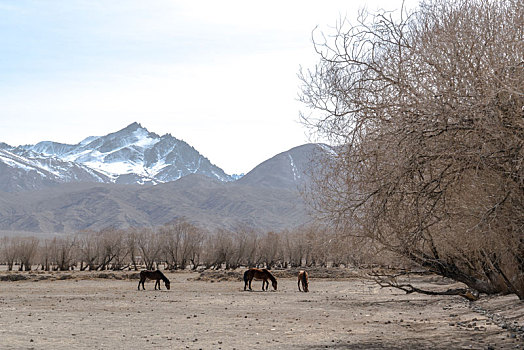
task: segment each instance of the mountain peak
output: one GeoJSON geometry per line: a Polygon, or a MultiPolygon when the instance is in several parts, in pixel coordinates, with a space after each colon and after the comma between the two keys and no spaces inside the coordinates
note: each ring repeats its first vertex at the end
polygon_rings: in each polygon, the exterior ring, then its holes
{"type": "Polygon", "coordinates": [[[173,181],[190,174],[201,174],[222,181],[230,181],[234,179],[218,167],[214,165],[191,146],[167,133],[162,138],[157,134],[149,131],[137,122],[133,122],[121,130],[102,136],[86,138],[76,145],[69,145],[46,141],[33,145],[22,147],[17,151],[19,155],[24,155],[26,151],[33,151],[48,157],[54,157],[86,167],[97,173],[95,177],[98,181],[98,174],[102,174],[112,182],[123,183],[159,183],[173,181]]]}
{"type": "Polygon", "coordinates": [[[331,150],[328,145],[314,143],[310,143],[292,148],[287,151],[280,153],[258,165],[247,174],[238,180],[238,183],[255,186],[261,186],[275,188],[286,188],[290,189],[294,188],[299,189],[305,182],[309,181],[310,174],[316,165],[313,160],[331,150]]]}
{"type": "Polygon", "coordinates": [[[144,132],[148,133],[150,132],[139,123],[137,122],[133,122],[124,128],[116,132],[117,133],[131,133],[135,132],[139,130],[146,131],[144,132]]]}
{"type": "Polygon", "coordinates": [[[155,139],[160,138],[160,137],[157,133],[151,132],[147,129],[137,122],[133,122],[126,127],[120,130],[108,135],[113,135],[132,134],[136,137],[140,138],[143,137],[149,137],[155,139]]]}
{"type": "Polygon", "coordinates": [[[132,130],[132,131],[136,130],[140,128],[143,128],[141,124],[137,122],[134,122],[130,124],[124,129],[132,130]]]}

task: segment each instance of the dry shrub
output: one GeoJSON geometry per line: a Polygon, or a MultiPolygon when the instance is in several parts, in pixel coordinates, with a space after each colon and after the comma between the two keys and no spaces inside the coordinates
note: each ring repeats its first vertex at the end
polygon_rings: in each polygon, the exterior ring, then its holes
{"type": "Polygon", "coordinates": [[[395,14],[384,12],[373,14],[362,12],[357,24],[340,23],[330,37],[325,35],[314,41],[321,62],[312,70],[300,72],[303,83],[302,101],[318,112],[302,118],[319,136],[327,138],[336,147],[323,158],[310,191],[310,202],[319,214],[344,228],[349,235],[366,239],[378,249],[386,249],[443,276],[465,283],[470,287],[484,293],[514,293],[524,300],[524,123],[524,6],[520,0],[430,0],[422,2],[416,12],[395,14]]]}

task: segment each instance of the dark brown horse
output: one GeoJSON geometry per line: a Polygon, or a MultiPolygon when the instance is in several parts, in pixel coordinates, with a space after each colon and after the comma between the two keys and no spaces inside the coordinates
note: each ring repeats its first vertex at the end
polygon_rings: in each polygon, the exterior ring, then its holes
{"type": "Polygon", "coordinates": [[[140,290],[140,285],[142,285],[142,287],[145,291],[144,283],[147,279],[152,280],[156,280],[155,285],[155,291],[157,288],[157,284],[160,291],[160,280],[163,280],[168,291],[170,288],[170,282],[168,278],[159,270],[152,271],[148,270],[144,270],[140,272],[140,280],[138,286],[138,290],[140,290]]]}
{"type": "Polygon", "coordinates": [[[251,281],[254,279],[263,281],[262,286],[262,290],[268,290],[269,284],[268,280],[271,280],[274,290],[277,290],[277,281],[273,275],[266,269],[251,268],[244,273],[244,283],[245,281],[244,289],[245,291],[249,283],[249,290],[251,290],[251,281]]]}
{"type": "Polygon", "coordinates": [[[299,291],[301,291],[300,284],[302,284],[302,288],[304,292],[308,292],[309,291],[308,288],[309,284],[308,279],[308,275],[307,271],[301,270],[298,274],[298,287],[299,291]]]}

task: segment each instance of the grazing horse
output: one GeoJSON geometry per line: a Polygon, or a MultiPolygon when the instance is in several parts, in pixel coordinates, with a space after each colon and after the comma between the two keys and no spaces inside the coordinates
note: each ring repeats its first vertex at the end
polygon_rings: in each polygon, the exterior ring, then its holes
{"type": "Polygon", "coordinates": [[[301,291],[300,284],[302,284],[302,287],[304,292],[308,292],[308,288],[309,284],[308,279],[308,275],[307,271],[301,270],[298,274],[298,287],[299,291],[301,291]]]}
{"type": "Polygon", "coordinates": [[[157,288],[157,284],[160,291],[160,280],[163,280],[168,291],[170,288],[170,282],[168,278],[159,270],[152,271],[150,270],[144,270],[140,272],[140,280],[138,286],[138,290],[140,290],[140,285],[142,285],[142,287],[145,291],[144,283],[147,279],[152,280],[156,280],[155,285],[155,291],[157,288]]]}
{"type": "Polygon", "coordinates": [[[269,284],[268,279],[272,281],[272,287],[277,291],[277,281],[273,275],[266,269],[251,268],[244,273],[244,283],[245,281],[244,290],[245,291],[249,283],[249,290],[251,290],[251,281],[254,279],[259,280],[263,280],[262,286],[262,290],[268,290],[269,284]]]}

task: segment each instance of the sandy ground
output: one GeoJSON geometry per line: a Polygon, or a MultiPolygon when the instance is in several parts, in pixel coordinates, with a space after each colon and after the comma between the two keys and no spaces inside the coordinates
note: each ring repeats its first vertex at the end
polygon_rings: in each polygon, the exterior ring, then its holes
{"type": "MultiPolygon", "coordinates": [[[[277,292],[260,292],[261,281],[253,281],[254,292],[243,292],[243,282],[233,281],[214,282],[194,280],[196,273],[169,273],[171,290],[154,291],[152,282],[146,283],[146,291],[137,291],[137,280],[82,278],[48,280],[0,281],[0,349],[326,349],[524,349],[524,303],[513,296],[487,298],[472,304],[459,297],[446,297],[411,294],[407,295],[398,290],[382,289],[372,282],[361,279],[332,280],[311,278],[310,293],[298,293],[296,279],[280,278],[277,292]]],[[[429,286],[427,279],[419,281],[427,287],[448,288],[439,284],[429,286]]]]}

